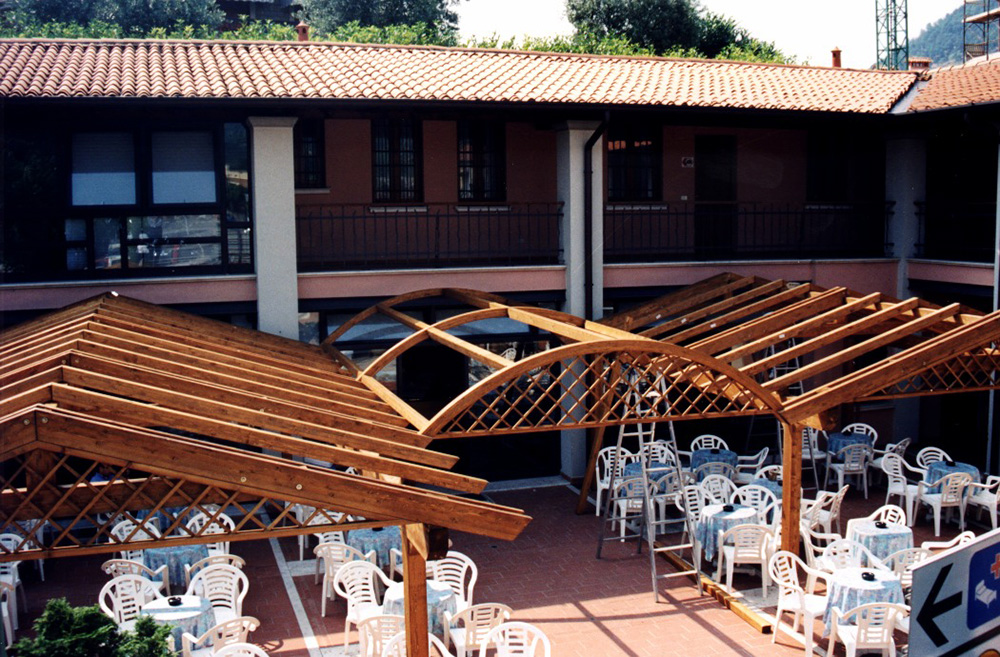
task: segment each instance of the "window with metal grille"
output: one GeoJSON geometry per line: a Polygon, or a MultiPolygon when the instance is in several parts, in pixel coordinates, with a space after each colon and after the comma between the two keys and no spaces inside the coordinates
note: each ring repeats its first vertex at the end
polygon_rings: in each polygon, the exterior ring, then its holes
{"type": "Polygon", "coordinates": [[[608,197],[610,201],[657,201],[661,199],[662,168],[662,141],[659,126],[644,124],[611,125],[608,135],[608,197]]]}
{"type": "Polygon", "coordinates": [[[481,121],[459,121],[458,126],[458,153],[459,199],[463,201],[504,201],[506,196],[505,169],[505,143],[504,126],[503,122],[481,121]]]}
{"type": "Polygon", "coordinates": [[[324,121],[320,119],[299,119],[293,128],[295,188],[300,189],[326,188],[325,165],[325,154],[324,121]]]}
{"type": "Polygon", "coordinates": [[[419,121],[409,119],[377,119],[372,122],[373,175],[373,198],[375,202],[409,202],[422,200],[422,165],[421,128],[419,121]]]}

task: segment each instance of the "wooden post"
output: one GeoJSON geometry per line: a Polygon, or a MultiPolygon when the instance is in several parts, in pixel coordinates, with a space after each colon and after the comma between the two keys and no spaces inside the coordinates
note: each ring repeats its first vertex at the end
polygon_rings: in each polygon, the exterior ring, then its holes
{"type": "Polygon", "coordinates": [[[802,451],[803,447],[801,438],[802,426],[789,424],[782,421],[781,426],[783,431],[782,496],[782,534],[781,549],[789,551],[797,555],[799,551],[800,537],[800,510],[802,490],[802,451]]]}
{"type": "Polygon", "coordinates": [[[589,505],[588,498],[590,488],[594,481],[596,464],[599,452],[603,445],[604,435],[606,427],[600,426],[593,431],[593,441],[587,467],[581,487],[580,497],[576,509],[576,514],[579,515],[586,513],[589,505]]]}
{"type": "MultiPolygon", "coordinates": [[[[428,622],[426,583],[426,560],[420,549],[419,537],[425,536],[423,525],[413,524],[402,527],[403,578],[406,640],[406,654],[410,657],[429,657],[428,622]]],[[[422,547],[425,555],[427,548],[426,543],[422,547]]]]}

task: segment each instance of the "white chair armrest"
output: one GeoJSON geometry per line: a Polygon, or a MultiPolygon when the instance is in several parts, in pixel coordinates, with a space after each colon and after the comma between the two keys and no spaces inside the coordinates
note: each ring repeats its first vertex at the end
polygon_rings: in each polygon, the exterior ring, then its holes
{"type": "MultiPolygon", "coordinates": [[[[824,571],[813,568],[803,564],[800,564],[804,571],[814,579],[813,583],[813,587],[815,587],[815,579],[822,578],[826,584],[826,587],[829,588],[832,574],[824,571]]],[[[808,592],[812,594],[812,591],[808,592]]]]}

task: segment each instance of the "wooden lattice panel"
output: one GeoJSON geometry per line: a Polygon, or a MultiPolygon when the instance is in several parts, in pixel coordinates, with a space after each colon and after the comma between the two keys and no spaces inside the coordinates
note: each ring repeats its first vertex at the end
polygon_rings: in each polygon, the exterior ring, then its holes
{"type": "Polygon", "coordinates": [[[954,391],[986,390],[1000,386],[1000,352],[993,351],[961,356],[938,364],[910,377],[904,379],[876,393],[872,397],[897,397],[939,393],[954,391]]]}
{"type": "Polygon", "coordinates": [[[678,347],[647,341],[608,341],[572,345],[548,351],[521,362],[516,367],[498,372],[467,392],[432,420],[428,433],[441,436],[471,435],[504,432],[532,431],[548,428],[599,426],[647,421],[705,418],[775,412],[781,408],[778,400],[752,379],[705,357],[694,356],[678,347]]]}
{"type": "Polygon", "coordinates": [[[168,545],[233,541],[352,528],[383,523],[356,521],[346,514],[306,507],[297,516],[295,506],[285,501],[263,497],[184,479],[145,472],[131,463],[120,465],[44,451],[34,451],[4,461],[0,466],[0,534],[17,534],[24,538],[12,551],[0,545],[0,561],[58,555],[65,552],[76,554],[95,553],[168,545]],[[234,530],[221,533],[207,533],[211,521],[196,530],[188,526],[190,519],[201,512],[213,520],[222,510],[234,520],[234,530]],[[111,529],[124,519],[136,524],[129,534],[116,537],[111,529]],[[34,531],[43,526],[43,545],[37,543],[34,531]],[[162,537],[152,538],[150,533],[159,533],[162,537]],[[153,525],[156,532],[146,532],[153,525]]]}

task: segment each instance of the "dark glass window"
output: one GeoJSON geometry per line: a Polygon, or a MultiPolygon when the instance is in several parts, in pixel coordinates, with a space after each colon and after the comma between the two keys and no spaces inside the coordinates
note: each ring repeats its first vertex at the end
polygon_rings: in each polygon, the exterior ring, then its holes
{"type": "Polygon", "coordinates": [[[662,143],[659,126],[639,124],[612,125],[608,134],[608,196],[610,201],[657,201],[661,199],[662,163],[662,143]]]}
{"type": "Polygon", "coordinates": [[[460,121],[458,125],[458,155],[459,199],[463,201],[504,201],[506,196],[505,173],[505,147],[504,124],[500,122],[474,121],[460,121]]]}
{"type": "Polygon", "coordinates": [[[294,152],[294,169],[295,185],[296,189],[326,188],[325,167],[325,154],[324,121],[319,119],[297,121],[293,130],[294,152]]]}
{"type": "Polygon", "coordinates": [[[373,175],[373,199],[377,202],[406,202],[422,200],[421,143],[421,127],[418,121],[406,119],[376,119],[372,123],[373,175]]]}

